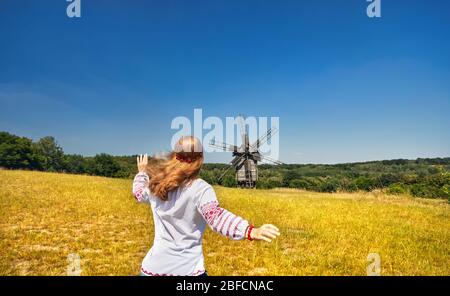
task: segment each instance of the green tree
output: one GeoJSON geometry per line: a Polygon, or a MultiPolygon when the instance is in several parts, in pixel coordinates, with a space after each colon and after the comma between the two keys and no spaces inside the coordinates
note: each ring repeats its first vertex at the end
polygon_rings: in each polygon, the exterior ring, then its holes
{"type": "Polygon", "coordinates": [[[226,187],[235,187],[237,186],[236,177],[230,174],[226,174],[228,175],[225,175],[222,181],[222,185],[226,187]]]}
{"type": "Polygon", "coordinates": [[[290,187],[290,185],[292,182],[292,181],[300,178],[300,174],[295,170],[291,170],[293,169],[289,170],[288,170],[283,173],[282,183],[283,187],[290,187]]]}
{"type": "Polygon", "coordinates": [[[282,182],[281,178],[275,177],[269,177],[267,181],[267,188],[271,189],[272,188],[282,187],[282,182]]]}
{"type": "Polygon", "coordinates": [[[64,158],[63,160],[64,154],[63,149],[58,145],[54,137],[48,136],[42,138],[36,143],[34,145],[39,154],[42,158],[42,166],[44,170],[49,171],[59,171],[63,170],[64,166],[64,158]]]}
{"type": "Polygon", "coordinates": [[[290,181],[289,186],[290,188],[307,189],[309,187],[309,183],[306,180],[302,179],[295,179],[290,181]]]}
{"type": "Polygon", "coordinates": [[[387,193],[395,195],[399,195],[406,194],[408,193],[408,189],[406,186],[406,185],[400,183],[396,183],[390,185],[387,191],[387,193]]]}
{"type": "Polygon", "coordinates": [[[383,174],[378,178],[379,186],[383,188],[388,187],[392,184],[399,182],[400,180],[399,176],[391,173],[387,173],[389,174],[383,174]]]}
{"type": "Polygon", "coordinates": [[[78,155],[74,154],[72,155],[64,155],[63,160],[63,165],[64,171],[71,173],[79,174],[83,174],[87,173],[87,162],[85,158],[81,155],[78,155]]]}
{"type": "Polygon", "coordinates": [[[323,182],[320,187],[320,191],[323,192],[327,192],[331,193],[332,192],[336,192],[339,188],[339,183],[336,179],[332,178],[326,178],[323,182]]]}
{"type": "Polygon", "coordinates": [[[42,159],[37,151],[33,148],[32,140],[24,137],[19,137],[15,135],[10,134],[6,132],[0,132],[0,167],[15,169],[41,169],[42,165],[41,163],[42,159]]]}
{"type": "Polygon", "coordinates": [[[103,153],[96,155],[88,161],[88,171],[90,174],[108,177],[116,177],[121,168],[120,168],[119,164],[115,161],[114,157],[108,154],[103,153]]]}
{"type": "Polygon", "coordinates": [[[356,179],[355,179],[354,183],[359,190],[362,190],[369,191],[375,188],[375,180],[372,178],[361,176],[356,179]]]}

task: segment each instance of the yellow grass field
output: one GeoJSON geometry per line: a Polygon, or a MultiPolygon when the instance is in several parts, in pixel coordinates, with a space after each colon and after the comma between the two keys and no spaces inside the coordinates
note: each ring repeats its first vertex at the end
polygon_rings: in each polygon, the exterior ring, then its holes
{"type": "MultiPolygon", "coordinates": [[[[327,194],[285,189],[275,190],[246,190],[217,187],[216,191],[223,206],[255,224],[272,223],[280,228],[281,236],[271,244],[261,242],[231,241],[207,229],[204,240],[204,252],[208,273],[212,275],[366,275],[368,253],[378,253],[381,258],[381,275],[450,275],[450,207],[446,200],[415,199],[408,197],[387,196],[382,193],[343,193],[327,194]]],[[[126,180],[50,173],[0,170],[0,275],[65,275],[68,264],[68,255],[75,253],[81,257],[82,275],[138,275],[140,262],[152,244],[153,226],[149,205],[137,204],[131,194],[131,180],[126,180]]]]}

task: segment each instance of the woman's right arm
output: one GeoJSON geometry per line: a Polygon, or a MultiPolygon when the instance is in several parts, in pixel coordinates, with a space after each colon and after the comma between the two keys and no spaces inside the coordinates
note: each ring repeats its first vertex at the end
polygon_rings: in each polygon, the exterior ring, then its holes
{"type": "Polygon", "coordinates": [[[279,230],[277,227],[271,224],[265,224],[258,228],[255,228],[244,219],[219,206],[219,204],[213,188],[209,186],[203,193],[197,206],[199,211],[212,230],[223,235],[235,240],[249,239],[250,240],[263,240],[268,242],[280,235],[279,230]]]}

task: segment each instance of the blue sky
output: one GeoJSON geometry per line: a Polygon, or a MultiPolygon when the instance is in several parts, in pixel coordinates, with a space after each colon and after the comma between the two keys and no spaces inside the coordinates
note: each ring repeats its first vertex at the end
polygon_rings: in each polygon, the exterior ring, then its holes
{"type": "MultiPolygon", "coordinates": [[[[280,120],[280,160],[290,163],[334,163],[384,159],[450,156],[450,5],[448,1],[382,0],[382,18],[372,20],[366,16],[366,0],[255,1],[249,0],[168,1],[81,0],[81,18],[67,18],[66,12],[67,1],[2,0],[0,4],[0,130],[36,139],[48,135],[54,136],[67,153],[90,155],[102,152],[121,155],[169,150],[171,137],[176,131],[170,129],[172,118],[179,116],[193,117],[193,108],[203,108],[203,116],[234,116],[240,113],[250,116],[278,116],[280,120]]],[[[215,153],[207,156],[207,161],[229,161],[231,155],[215,153]]]]}

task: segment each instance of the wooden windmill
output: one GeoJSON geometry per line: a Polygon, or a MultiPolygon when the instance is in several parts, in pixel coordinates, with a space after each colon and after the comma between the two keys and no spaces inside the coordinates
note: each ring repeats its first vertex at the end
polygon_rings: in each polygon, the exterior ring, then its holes
{"type": "Polygon", "coordinates": [[[279,165],[284,163],[261,154],[260,155],[259,148],[270,139],[272,135],[279,131],[276,127],[270,129],[254,143],[250,145],[248,134],[245,128],[242,117],[241,116],[239,121],[240,125],[240,130],[242,142],[241,146],[232,145],[213,140],[208,144],[212,147],[231,152],[234,157],[229,166],[220,176],[219,179],[219,183],[231,168],[235,168],[236,181],[239,187],[254,188],[258,179],[258,172],[257,163],[262,160],[279,165]]]}

